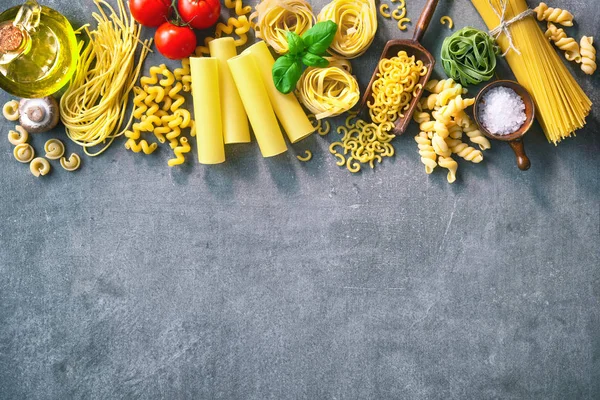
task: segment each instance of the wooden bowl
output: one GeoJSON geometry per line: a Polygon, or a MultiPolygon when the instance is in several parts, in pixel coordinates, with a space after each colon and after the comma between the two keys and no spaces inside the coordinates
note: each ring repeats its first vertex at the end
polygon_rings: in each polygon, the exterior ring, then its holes
{"type": "Polygon", "coordinates": [[[530,167],[530,161],[525,152],[523,141],[523,137],[531,127],[535,118],[535,105],[532,97],[526,89],[516,82],[508,80],[498,80],[487,85],[477,94],[473,108],[474,118],[481,132],[490,139],[508,142],[515,153],[517,161],[518,168],[526,172],[530,167]],[[510,134],[505,135],[491,134],[480,120],[479,107],[483,100],[483,96],[490,90],[500,86],[510,88],[516,92],[522,99],[525,105],[526,120],[518,130],[510,134]]]}

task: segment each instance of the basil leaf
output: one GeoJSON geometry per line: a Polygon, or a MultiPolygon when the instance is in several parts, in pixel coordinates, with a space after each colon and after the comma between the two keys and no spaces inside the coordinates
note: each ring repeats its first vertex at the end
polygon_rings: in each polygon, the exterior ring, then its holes
{"type": "Polygon", "coordinates": [[[294,32],[289,31],[287,32],[288,50],[291,55],[298,55],[305,51],[305,45],[302,39],[299,35],[294,32]]]}
{"type": "Polygon", "coordinates": [[[299,59],[289,54],[287,54],[278,58],[273,66],[272,75],[275,86],[280,92],[286,94],[292,92],[295,87],[297,82],[302,74],[303,67],[299,59]]]}
{"type": "Polygon", "coordinates": [[[324,54],[331,44],[335,36],[338,27],[335,22],[327,20],[328,21],[323,21],[316,24],[302,35],[302,40],[303,40],[308,52],[320,56],[324,54]]]}
{"type": "Polygon", "coordinates": [[[329,65],[329,61],[321,56],[310,53],[305,53],[302,57],[302,62],[306,65],[310,67],[316,67],[323,68],[328,66],[329,65]]]}

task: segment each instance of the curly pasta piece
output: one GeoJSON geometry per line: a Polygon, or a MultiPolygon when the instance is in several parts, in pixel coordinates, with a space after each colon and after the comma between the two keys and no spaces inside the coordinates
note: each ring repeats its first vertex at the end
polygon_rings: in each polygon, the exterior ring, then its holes
{"type": "Polygon", "coordinates": [[[299,161],[303,162],[307,162],[311,160],[312,158],[312,153],[310,150],[306,150],[305,152],[305,156],[297,155],[296,157],[299,161]]]}
{"type": "Polygon", "coordinates": [[[166,64],[161,64],[159,65],[150,67],[149,72],[150,77],[144,76],[140,78],[140,83],[144,88],[147,86],[152,85],[156,85],[158,82],[158,75],[163,73],[161,72],[166,68],[166,64]]]}
{"type": "Polygon", "coordinates": [[[384,3],[382,3],[379,8],[380,14],[385,18],[391,18],[392,14],[389,11],[389,5],[384,3]]]}
{"type": "Polygon", "coordinates": [[[374,0],[333,0],[323,7],[317,17],[318,22],[329,20],[335,22],[338,26],[338,30],[330,47],[330,51],[343,58],[351,59],[359,56],[363,54],[371,44],[375,36],[377,29],[377,12],[374,0]]]}
{"type": "Polygon", "coordinates": [[[184,154],[191,152],[191,148],[186,137],[180,137],[180,145],[175,147],[173,151],[175,155],[175,158],[168,160],[168,165],[171,167],[185,163],[185,158],[184,154]]]}
{"type": "Polygon", "coordinates": [[[450,139],[446,142],[450,148],[451,152],[456,154],[460,157],[468,161],[475,163],[480,163],[483,159],[483,155],[481,151],[477,150],[465,143],[459,140],[450,139]]]}
{"type": "Polygon", "coordinates": [[[465,134],[467,135],[472,143],[478,144],[481,150],[486,150],[491,148],[491,144],[489,141],[478,128],[476,124],[472,120],[468,119],[467,121],[468,123],[463,129],[465,134]]]}
{"type": "Polygon", "coordinates": [[[542,2],[533,10],[537,13],[536,14],[538,21],[545,21],[557,23],[569,27],[573,26],[573,15],[569,12],[565,10],[558,8],[554,8],[548,7],[546,3],[542,2]]]}
{"type": "Polygon", "coordinates": [[[339,115],[350,109],[357,103],[360,98],[360,91],[357,80],[348,72],[336,66],[332,66],[324,68],[307,68],[302,75],[297,84],[297,94],[300,101],[315,115],[318,120],[339,115]]]}
{"type": "Polygon", "coordinates": [[[251,12],[252,11],[252,7],[248,5],[249,6],[243,6],[243,4],[242,0],[225,0],[224,3],[225,7],[226,7],[230,9],[235,9],[235,12],[238,16],[247,14],[251,12]]]}
{"type": "Polygon", "coordinates": [[[451,155],[451,151],[449,146],[445,139],[443,137],[436,133],[434,133],[434,134],[431,141],[432,142],[432,146],[436,154],[440,155],[441,156],[446,156],[446,157],[451,155]]]}
{"type": "Polygon", "coordinates": [[[460,87],[462,91],[461,94],[466,94],[467,90],[463,88],[460,84],[454,81],[454,80],[450,78],[445,80],[435,80],[435,79],[428,81],[425,85],[425,90],[431,93],[439,94],[443,91],[448,89],[452,89],[458,87],[460,87]]]}
{"type": "Polygon", "coordinates": [[[404,7],[399,7],[393,11],[392,14],[392,18],[396,20],[400,20],[406,16],[406,8],[404,7]]]}
{"type": "Polygon", "coordinates": [[[134,108],[133,115],[135,119],[140,119],[148,109],[148,105],[145,104],[144,101],[148,95],[146,91],[141,88],[136,86],[133,89],[135,96],[133,100],[134,108]]]}
{"type": "Polygon", "coordinates": [[[157,143],[148,144],[147,140],[142,140],[137,142],[133,139],[128,139],[126,143],[125,142],[125,147],[135,153],[142,152],[147,155],[152,154],[157,148],[157,143]]]}
{"type": "Polygon", "coordinates": [[[159,81],[159,84],[164,87],[170,87],[175,81],[175,77],[173,73],[167,68],[165,67],[161,72],[161,74],[165,77],[159,81]]]}
{"type": "Polygon", "coordinates": [[[420,124],[422,123],[431,121],[431,117],[430,114],[424,111],[417,110],[413,115],[413,119],[416,123],[420,124]]]}
{"type": "Polygon", "coordinates": [[[13,151],[14,158],[18,161],[22,163],[28,163],[35,157],[35,152],[32,146],[26,143],[23,143],[16,145],[13,151]]]}
{"type": "Polygon", "coordinates": [[[45,157],[52,160],[60,159],[64,155],[65,149],[64,144],[60,140],[56,139],[51,139],[46,141],[44,147],[45,157]]]}
{"type": "Polygon", "coordinates": [[[582,61],[581,62],[581,68],[584,73],[591,75],[595,72],[597,68],[596,59],[596,50],[593,45],[593,37],[583,36],[580,41],[582,61]]]}
{"type": "Polygon", "coordinates": [[[440,156],[438,159],[438,164],[440,167],[448,169],[447,180],[450,183],[454,183],[456,180],[456,173],[458,168],[458,164],[456,162],[452,157],[440,156]]]}
{"type": "Polygon", "coordinates": [[[38,157],[31,160],[30,165],[30,171],[35,177],[44,176],[48,174],[50,172],[51,168],[50,164],[47,159],[40,157],[38,157]]]}
{"type": "Polygon", "coordinates": [[[80,168],[81,163],[81,159],[80,158],[76,153],[72,153],[68,159],[64,157],[63,156],[60,160],[60,164],[64,170],[72,172],[80,168]]]}
{"type": "Polygon", "coordinates": [[[397,25],[399,30],[404,31],[408,28],[406,25],[407,24],[411,22],[411,19],[409,18],[402,18],[398,21],[397,25]]]}
{"type": "Polygon", "coordinates": [[[8,140],[11,144],[16,146],[17,145],[27,142],[29,138],[29,134],[21,125],[17,125],[14,130],[10,130],[8,134],[8,140]]]}
{"type": "Polygon", "coordinates": [[[257,5],[255,11],[250,17],[250,21],[256,20],[254,28],[257,37],[264,40],[276,53],[283,54],[288,51],[288,44],[286,35],[286,31],[294,32],[300,36],[313,26],[316,21],[312,7],[308,1],[302,0],[264,0],[257,5]]]}
{"type": "Polygon", "coordinates": [[[454,24],[452,18],[449,16],[445,15],[440,18],[440,22],[443,26],[444,25],[447,23],[448,23],[448,28],[451,29],[453,28],[454,24]]]}
{"type": "Polygon", "coordinates": [[[11,100],[3,105],[3,109],[2,110],[4,118],[10,121],[16,121],[18,120],[20,115],[19,112],[19,102],[15,100],[11,100]]]}
{"type": "Polygon", "coordinates": [[[181,82],[186,75],[190,75],[191,72],[190,67],[190,60],[189,58],[185,58],[181,60],[182,67],[174,69],[174,75],[176,80],[181,82]]]}
{"type": "Polygon", "coordinates": [[[431,174],[437,166],[437,155],[434,149],[431,144],[431,140],[430,140],[425,132],[421,132],[415,136],[415,141],[417,142],[419,150],[419,154],[421,157],[421,161],[425,166],[425,170],[427,174],[431,174]]]}
{"type": "Polygon", "coordinates": [[[580,45],[572,38],[567,36],[564,30],[549,22],[545,34],[545,36],[551,40],[557,47],[565,52],[565,58],[570,61],[573,61],[579,63],[581,62],[580,45]]]}

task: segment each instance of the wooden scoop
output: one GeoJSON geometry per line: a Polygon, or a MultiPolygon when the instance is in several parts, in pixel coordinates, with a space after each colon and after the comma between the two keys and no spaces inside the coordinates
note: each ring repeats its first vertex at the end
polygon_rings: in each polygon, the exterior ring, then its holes
{"type": "MultiPolygon", "coordinates": [[[[424,87],[431,75],[435,64],[435,58],[419,43],[423,36],[431,20],[439,0],[428,0],[417,23],[413,38],[409,40],[396,39],[387,42],[380,59],[391,58],[397,55],[399,51],[405,51],[410,56],[415,56],[416,60],[421,60],[427,68],[427,74],[421,77],[419,83],[424,87]]],[[[405,117],[396,119],[393,132],[396,136],[404,133],[411,119],[411,118],[424,90],[420,90],[418,94],[411,101],[408,110],[402,111],[405,117]]],[[[377,79],[378,65],[374,72],[360,104],[359,113],[367,112],[366,107],[368,101],[372,100],[372,84],[377,79]]]]}

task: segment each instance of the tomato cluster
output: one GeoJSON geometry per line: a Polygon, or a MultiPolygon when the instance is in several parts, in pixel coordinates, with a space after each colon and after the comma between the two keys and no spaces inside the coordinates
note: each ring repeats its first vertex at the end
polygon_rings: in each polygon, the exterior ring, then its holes
{"type": "Polygon", "coordinates": [[[158,27],[155,34],[155,43],[158,50],[161,54],[170,59],[180,59],[190,56],[196,48],[196,35],[192,28],[205,29],[215,25],[220,15],[221,5],[219,0],[129,0],[129,6],[133,18],[143,26],[152,27],[158,27]],[[176,19],[171,19],[173,13],[176,19]]]}

